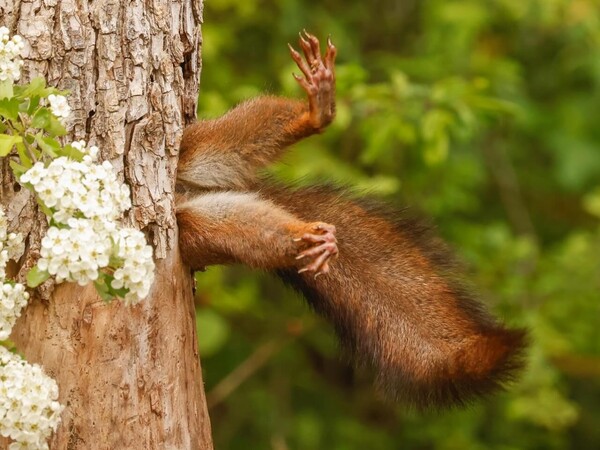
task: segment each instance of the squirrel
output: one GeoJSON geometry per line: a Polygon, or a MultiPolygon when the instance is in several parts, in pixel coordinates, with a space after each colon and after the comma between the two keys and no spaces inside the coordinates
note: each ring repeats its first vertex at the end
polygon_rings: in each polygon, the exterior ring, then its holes
{"type": "Polygon", "coordinates": [[[340,190],[323,187],[291,189],[261,181],[256,172],[279,157],[288,146],[306,137],[323,131],[335,117],[335,59],[337,51],[329,37],[324,56],[317,38],[305,32],[298,39],[303,56],[288,44],[292,58],[303,74],[293,76],[308,96],[308,102],[272,96],[261,96],[242,103],[218,119],[198,121],[184,129],[180,150],[177,180],[177,217],[180,249],[184,263],[194,270],[202,270],[206,265],[239,263],[273,272],[304,295],[312,308],[332,323],[344,350],[356,364],[374,370],[376,387],[390,398],[423,409],[450,407],[464,404],[502,388],[523,366],[527,338],[524,330],[507,328],[493,318],[464,283],[445,244],[420,222],[372,203],[350,197],[340,190]]]}

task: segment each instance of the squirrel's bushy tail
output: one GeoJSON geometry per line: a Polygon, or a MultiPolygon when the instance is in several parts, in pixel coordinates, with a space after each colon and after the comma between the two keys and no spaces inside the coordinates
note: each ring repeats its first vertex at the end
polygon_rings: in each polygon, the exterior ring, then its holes
{"type": "Polygon", "coordinates": [[[524,330],[508,329],[496,321],[462,284],[451,255],[443,242],[434,236],[421,222],[405,218],[400,214],[396,217],[376,206],[347,199],[344,194],[334,189],[322,188],[297,189],[291,192],[278,186],[274,188],[265,187],[261,189],[263,195],[306,221],[317,220],[335,224],[340,257],[331,263],[331,273],[315,278],[290,270],[280,270],[279,276],[304,294],[312,307],[332,323],[344,348],[357,365],[370,367],[376,372],[376,384],[389,396],[412,404],[419,408],[435,408],[462,404],[498,389],[522,367],[526,336],[524,330]]]}

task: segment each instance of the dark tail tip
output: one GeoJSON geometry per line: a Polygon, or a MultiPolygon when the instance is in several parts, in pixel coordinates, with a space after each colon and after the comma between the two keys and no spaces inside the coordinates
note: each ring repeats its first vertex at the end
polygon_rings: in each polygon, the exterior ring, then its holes
{"type": "Polygon", "coordinates": [[[475,336],[436,364],[428,366],[426,370],[414,371],[396,367],[380,367],[377,385],[382,391],[398,400],[409,404],[419,410],[438,410],[467,405],[481,397],[485,397],[505,388],[507,383],[514,381],[525,365],[525,352],[528,342],[527,331],[520,329],[507,329],[499,326],[475,336]]]}

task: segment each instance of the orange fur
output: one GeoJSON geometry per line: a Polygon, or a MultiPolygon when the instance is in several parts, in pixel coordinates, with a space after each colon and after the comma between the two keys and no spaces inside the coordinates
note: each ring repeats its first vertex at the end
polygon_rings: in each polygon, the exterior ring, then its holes
{"type": "Polygon", "coordinates": [[[306,34],[300,41],[305,60],[292,49],[292,56],[305,77],[297,79],[308,95],[308,102],[265,96],[244,103],[219,119],[199,122],[186,129],[181,146],[178,180],[180,193],[177,216],[180,229],[180,247],[185,261],[193,268],[237,262],[273,271],[305,295],[310,305],[332,323],[346,351],[357,365],[371,367],[375,372],[376,384],[394,398],[425,408],[460,404],[494,391],[513,376],[522,364],[525,334],[522,330],[511,330],[496,322],[465,287],[445,245],[421,223],[325,187],[293,190],[261,184],[256,177],[256,171],[278,157],[287,146],[311,134],[319,132],[332,120],[335,113],[334,46],[328,41],[326,55],[320,56],[317,38],[306,34]]]}

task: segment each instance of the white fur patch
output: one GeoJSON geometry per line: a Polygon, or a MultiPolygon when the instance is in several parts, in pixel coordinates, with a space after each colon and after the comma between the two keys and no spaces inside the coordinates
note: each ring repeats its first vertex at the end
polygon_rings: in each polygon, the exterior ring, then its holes
{"type": "Polygon", "coordinates": [[[223,219],[232,214],[254,219],[261,217],[266,220],[275,220],[277,223],[282,222],[294,222],[298,220],[291,214],[278,207],[268,200],[261,198],[259,194],[253,192],[224,191],[220,192],[209,192],[198,195],[178,206],[178,210],[190,209],[199,214],[218,220],[223,219]]]}
{"type": "Polygon", "coordinates": [[[233,153],[227,153],[227,158],[222,155],[211,152],[206,152],[198,155],[184,167],[180,167],[178,172],[177,179],[184,184],[200,188],[220,188],[227,189],[235,188],[239,189],[245,187],[247,180],[253,179],[253,171],[249,163],[233,153]]]}

